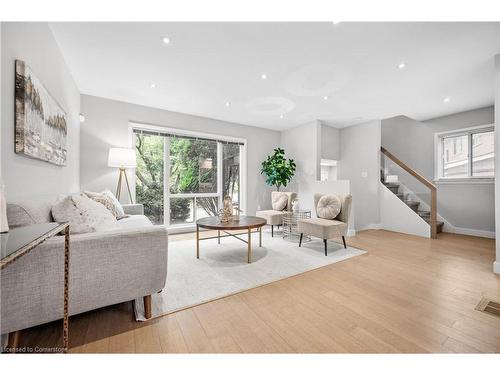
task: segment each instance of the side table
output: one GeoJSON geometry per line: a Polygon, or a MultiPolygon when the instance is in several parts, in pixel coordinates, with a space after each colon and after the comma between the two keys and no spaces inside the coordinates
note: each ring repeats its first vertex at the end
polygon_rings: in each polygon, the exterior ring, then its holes
{"type": "MultiPolygon", "coordinates": [[[[298,232],[298,226],[297,222],[301,219],[306,219],[311,217],[311,210],[305,210],[289,211],[283,211],[283,239],[294,242],[299,242],[300,235],[298,232]]],[[[311,240],[310,236],[303,235],[302,242],[306,242],[311,240]]]]}
{"type": "MultiPolygon", "coordinates": [[[[8,267],[14,262],[34,249],[40,244],[49,238],[54,236],[63,231],[65,236],[64,257],[64,291],[63,330],[63,351],[66,353],[68,349],[69,319],[69,298],[68,294],[69,290],[69,242],[70,236],[69,227],[69,223],[62,223],[50,222],[46,223],[36,224],[12,229],[8,232],[0,234],[1,252],[0,270],[8,267]]],[[[9,333],[8,346],[11,348],[16,348],[19,340],[19,331],[9,333]]]]}

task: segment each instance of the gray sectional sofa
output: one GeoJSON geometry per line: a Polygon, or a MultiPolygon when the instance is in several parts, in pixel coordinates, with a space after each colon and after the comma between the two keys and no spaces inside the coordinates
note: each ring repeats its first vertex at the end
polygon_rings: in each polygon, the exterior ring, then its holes
{"type": "MultiPolygon", "coordinates": [[[[70,271],[69,304],[70,315],[77,314],[110,305],[143,297],[146,304],[150,301],[150,295],[162,290],[166,282],[167,270],[168,240],[167,229],[163,226],[154,226],[144,214],[141,205],[125,205],[124,210],[132,216],[117,221],[119,228],[108,231],[70,235],[70,271]]],[[[57,236],[47,240],[36,249],[3,270],[1,274],[1,320],[0,329],[2,334],[16,331],[63,318],[64,236],[57,236]]],[[[7,215],[10,228],[37,223],[52,221],[51,212],[53,201],[46,200],[8,204],[7,215]]]]}

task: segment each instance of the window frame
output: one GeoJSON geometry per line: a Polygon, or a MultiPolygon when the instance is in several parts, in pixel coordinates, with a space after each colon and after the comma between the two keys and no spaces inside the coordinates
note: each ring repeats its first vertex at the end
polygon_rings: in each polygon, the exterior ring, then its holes
{"type": "MultiPolygon", "coordinates": [[[[129,122],[129,143],[131,148],[135,147],[134,129],[162,133],[167,133],[182,136],[196,137],[214,140],[217,142],[217,193],[187,193],[171,194],[169,186],[170,173],[170,138],[165,136],[164,145],[164,181],[163,200],[164,224],[167,228],[180,231],[193,229],[196,225],[196,198],[214,197],[218,197],[219,205],[221,209],[223,200],[222,193],[223,186],[222,165],[223,161],[222,148],[222,142],[228,142],[243,143],[240,146],[240,170],[239,174],[240,202],[240,209],[245,213],[247,208],[247,188],[246,184],[247,164],[247,139],[180,129],[134,122],[129,122]],[[194,203],[193,222],[181,224],[170,224],[170,198],[194,198],[194,203]]],[[[135,188],[136,182],[134,172],[132,181],[133,195],[135,198],[135,188]]]]}
{"type": "Polygon", "coordinates": [[[473,176],[473,157],[472,153],[473,147],[473,135],[490,132],[494,131],[494,124],[485,124],[487,125],[482,125],[449,131],[435,133],[434,142],[434,147],[435,151],[434,156],[434,181],[439,183],[442,182],[458,183],[477,182],[482,182],[487,183],[494,182],[496,176],[473,176]],[[467,154],[468,164],[468,171],[467,176],[461,177],[448,177],[444,176],[444,153],[443,140],[446,138],[456,137],[465,135],[468,137],[468,150],[467,154]]]}

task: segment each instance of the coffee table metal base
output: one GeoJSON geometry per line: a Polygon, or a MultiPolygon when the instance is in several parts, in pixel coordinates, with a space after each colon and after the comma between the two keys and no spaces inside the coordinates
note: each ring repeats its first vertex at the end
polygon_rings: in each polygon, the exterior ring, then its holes
{"type": "Polygon", "coordinates": [[[214,239],[218,238],[218,244],[220,244],[220,238],[229,237],[233,237],[247,244],[247,262],[251,264],[251,257],[252,239],[251,235],[254,233],[259,233],[259,247],[262,247],[262,227],[260,227],[256,230],[252,231],[251,229],[247,229],[247,232],[239,233],[231,233],[225,230],[218,230],[218,236],[212,236],[208,237],[200,238],[199,234],[199,230],[200,226],[197,225],[196,235],[197,247],[197,259],[199,259],[199,241],[214,239]],[[247,235],[247,240],[239,237],[239,236],[247,235]],[[222,232],[226,234],[223,235],[219,234],[222,232]]]}
{"type": "Polygon", "coordinates": [[[252,233],[259,233],[259,246],[262,246],[262,227],[266,224],[266,220],[258,217],[250,216],[240,216],[238,220],[232,220],[228,222],[221,222],[218,217],[208,217],[197,220],[196,225],[196,255],[199,260],[200,253],[200,241],[217,238],[220,245],[220,237],[227,237],[231,236],[247,244],[247,260],[250,264],[252,260],[252,233]],[[200,228],[203,228],[211,230],[217,230],[218,235],[204,238],[200,238],[200,228]],[[244,231],[241,233],[232,233],[229,231],[244,231]],[[246,235],[248,239],[241,238],[238,236],[243,236],[246,235]],[[221,232],[226,233],[221,236],[221,232]]]}

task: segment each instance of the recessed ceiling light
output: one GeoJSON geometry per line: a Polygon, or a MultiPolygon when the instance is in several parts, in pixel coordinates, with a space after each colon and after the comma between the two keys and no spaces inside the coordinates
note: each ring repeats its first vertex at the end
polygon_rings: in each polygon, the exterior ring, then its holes
{"type": "Polygon", "coordinates": [[[162,37],[161,38],[162,42],[166,45],[170,44],[170,42],[171,42],[169,37],[165,36],[164,36],[162,37]]]}
{"type": "Polygon", "coordinates": [[[85,121],[85,116],[83,114],[79,114],[79,119],[80,123],[84,123],[85,121]]]}
{"type": "Polygon", "coordinates": [[[398,69],[404,69],[406,67],[406,63],[404,62],[402,62],[398,64],[398,69]]]}
{"type": "Polygon", "coordinates": [[[231,106],[230,105],[230,102],[226,102],[225,105],[227,107],[231,106]]]}
{"type": "Polygon", "coordinates": [[[334,25],[337,25],[341,22],[339,21],[332,21],[333,26],[334,25]]]}
{"type": "Polygon", "coordinates": [[[323,100],[326,100],[324,101],[328,100],[328,96],[324,95],[326,96],[323,96],[323,100]]]}
{"type": "Polygon", "coordinates": [[[157,88],[156,87],[156,84],[155,83],[151,83],[150,87],[153,89],[157,88]]]}
{"type": "Polygon", "coordinates": [[[279,119],[283,119],[284,117],[284,115],[282,113],[279,117],[281,118],[279,119]]]}
{"type": "Polygon", "coordinates": [[[262,73],[261,76],[261,78],[262,80],[266,80],[267,78],[267,74],[266,73],[262,73]]]}
{"type": "Polygon", "coordinates": [[[451,101],[450,97],[445,97],[443,100],[444,103],[449,103],[451,101]]]}

